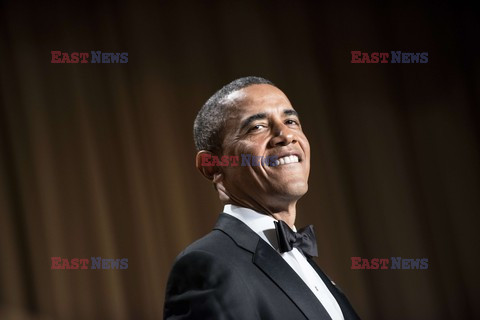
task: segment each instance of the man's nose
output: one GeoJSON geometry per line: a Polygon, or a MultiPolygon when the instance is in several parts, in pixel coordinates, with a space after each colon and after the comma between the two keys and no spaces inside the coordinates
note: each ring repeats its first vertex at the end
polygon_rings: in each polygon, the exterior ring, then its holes
{"type": "Polygon", "coordinates": [[[270,145],[271,147],[280,146],[285,146],[295,141],[296,141],[296,137],[295,137],[293,132],[285,125],[283,124],[274,128],[274,135],[271,139],[270,141],[270,145]]]}

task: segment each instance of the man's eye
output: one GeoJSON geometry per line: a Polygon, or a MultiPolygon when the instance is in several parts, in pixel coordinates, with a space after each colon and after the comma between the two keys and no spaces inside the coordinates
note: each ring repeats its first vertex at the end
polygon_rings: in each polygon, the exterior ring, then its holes
{"type": "Polygon", "coordinates": [[[291,119],[289,119],[285,121],[286,124],[291,125],[291,124],[295,125],[299,125],[298,121],[291,119]]]}
{"type": "Polygon", "coordinates": [[[261,129],[265,127],[265,126],[261,124],[258,124],[250,128],[249,132],[254,131],[260,130],[261,129]]]}

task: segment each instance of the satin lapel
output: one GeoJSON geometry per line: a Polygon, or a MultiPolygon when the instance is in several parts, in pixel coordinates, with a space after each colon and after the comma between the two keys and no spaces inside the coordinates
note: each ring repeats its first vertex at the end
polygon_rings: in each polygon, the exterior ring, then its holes
{"type": "Polygon", "coordinates": [[[295,272],[281,257],[275,250],[264,241],[260,240],[258,243],[253,259],[254,263],[273,281],[277,284],[308,319],[319,319],[324,320],[331,319],[324,307],[299,276],[295,272]]]}
{"type": "Polygon", "coordinates": [[[335,285],[332,282],[323,272],[313,260],[314,259],[307,259],[308,261],[319,275],[337,301],[342,311],[345,320],[351,320],[360,319],[356,313],[346,297],[342,291],[335,285]]]}
{"type": "Polygon", "coordinates": [[[238,219],[232,216],[225,213],[221,213],[213,230],[219,230],[223,232],[227,235],[239,246],[253,253],[254,253],[255,249],[260,238],[255,232],[251,230],[248,226],[238,219]]]}

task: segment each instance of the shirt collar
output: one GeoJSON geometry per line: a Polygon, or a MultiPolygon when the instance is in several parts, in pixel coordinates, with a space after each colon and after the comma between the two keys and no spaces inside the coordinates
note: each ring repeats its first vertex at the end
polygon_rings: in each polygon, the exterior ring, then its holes
{"type": "Polygon", "coordinates": [[[272,216],[260,213],[252,209],[238,206],[231,204],[225,204],[223,212],[228,214],[238,219],[244,223],[252,230],[256,233],[265,241],[269,244],[275,249],[278,250],[278,242],[276,236],[275,224],[273,223],[278,220],[272,217],[272,216]]]}

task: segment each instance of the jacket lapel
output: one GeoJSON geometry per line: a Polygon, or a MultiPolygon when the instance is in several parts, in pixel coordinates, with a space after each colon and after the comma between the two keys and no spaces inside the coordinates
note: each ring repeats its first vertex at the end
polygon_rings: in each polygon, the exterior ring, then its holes
{"type": "Polygon", "coordinates": [[[260,238],[253,260],[256,265],[279,286],[292,301],[302,312],[308,319],[331,319],[327,312],[323,306],[299,276],[295,272],[281,257],[273,248],[260,238]]]}
{"type": "Polygon", "coordinates": [[[309,258],[308,261],[319,275],[329,290],[335,298],[341,309],[345,320],[349,320],[360,319],[349,302],[347,298],[337,285],[335,285],[323,272],[313,260],[309,258]]]}
{"type": "Polygon", "coordinates": [[[253,263],[261,269],[292,301],[308,319],[332,320],[323,306],[299,276],[295,272],[281,257],[275,250],[247,226],[239,220],[229,215],[222,213],[219,218],[215,229],[223,231],[229,236],[241,247],[253,253],[253,263]]]}

